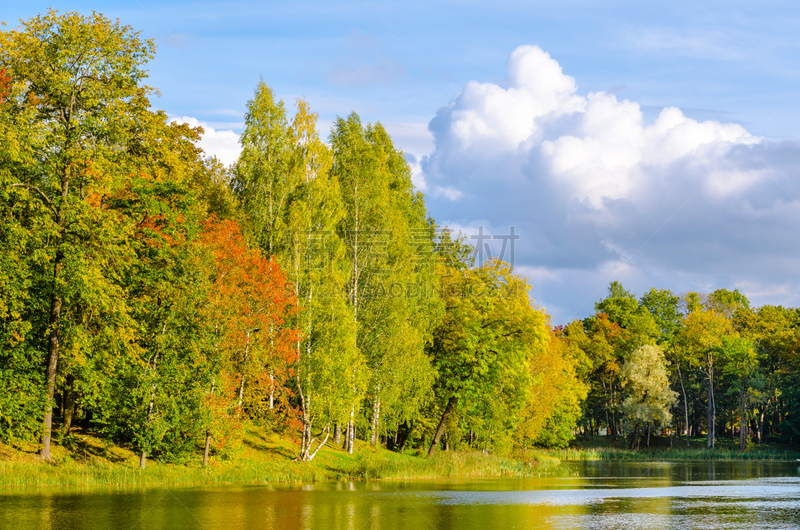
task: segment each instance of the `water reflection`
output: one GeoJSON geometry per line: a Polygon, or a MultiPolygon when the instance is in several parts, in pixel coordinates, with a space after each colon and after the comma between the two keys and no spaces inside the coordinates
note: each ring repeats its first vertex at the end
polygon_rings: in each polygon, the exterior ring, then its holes
{"type": "Polygon", "coordinates": [[[187,528],[225,529],[350,530],[400,528],[423,529],[534,528],[543,530],[561,528],[609,529],[620,528],[764,528],[779,529],[800,527],[800,471],[796,464],[755,462],[627,463],[613,462],[565,463],[547,477],[529,479],[399,483],[389,482],[316,484],[297,487],[269,486],[135,491],[0,493],[0,528],[68,530],[118,528],[178,529],[187,528]]]}

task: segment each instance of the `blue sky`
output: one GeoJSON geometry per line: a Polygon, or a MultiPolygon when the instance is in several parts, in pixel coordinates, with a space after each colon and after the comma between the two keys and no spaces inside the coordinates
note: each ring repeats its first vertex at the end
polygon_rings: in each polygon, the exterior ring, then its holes
{"type": "Polygon", "coordinates": [[[324,129],[337,116],[357,111],[365,121],[381,121],[414,162],[415,178],[435,219],[472,233],[481,225],[499,234],[514,226],[520,235],[515,265],[532,280],[532,296],[560,323],[589,314],[611,280],[617,279],[639,294],[652,286],[684,291],[739,287],[756,303],[800,304],[797,223],[800,219],[800,189],[797,177],[800,68],[800,9],[791,2],[449,2],[445,1],[256,3],[252,2],[30,2],[2,8],[0,18],[13,25],[50,7],[88,12],[93,9],[132,26],[159,42],[156,59],[150,65],[150,81],[163,95],[153,103],[175,117],[193,118],[209,128],[206,147],[226,157],[242,126],[244,106],[260,77],[288,103],[303,96],[319,114],[324,129]]]}

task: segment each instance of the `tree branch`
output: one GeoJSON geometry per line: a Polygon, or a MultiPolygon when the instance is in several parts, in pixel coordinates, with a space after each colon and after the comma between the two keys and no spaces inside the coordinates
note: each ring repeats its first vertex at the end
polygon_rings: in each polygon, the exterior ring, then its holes
{"type": "Polygon", "coordinates": [[[56,213],[55,207],[51,201],[42,190],[35,186],[25,183],[14,183],[9,186],[14,187],[23,187],[29,190],[37,192],[38,194],[49,208],[55,213],[56,213]]]}

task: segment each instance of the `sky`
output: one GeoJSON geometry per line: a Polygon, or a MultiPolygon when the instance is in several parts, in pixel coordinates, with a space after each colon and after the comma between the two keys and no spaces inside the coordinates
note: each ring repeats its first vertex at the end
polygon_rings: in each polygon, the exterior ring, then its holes
{"type": "MultiPolygon", "coordinates": [[[[791,2],[509,1],[298,2],[36,1],[0,7],[0,19],[12,26],[48,9],[101,12],[154,38],[158,47],[148,82],[162,94],[152,102],[174,119],[205,126],[201,147],[227,163],[236,159],[246,104],[261,78],[290,106],[303,97],[319,115],[323,137],[336,117],[355,112],[366,122],[381,121],[406,156],[430,212],[439,225],[462,230],[469,238],[491,233],[480,254],[496,256],[512,241],[514,269],[530,279],[532,298],[559,324],[590,315],[613,279],[640,295],[654,287],[684,292],[739,288],[755,304],[800,305],[800,37],[800,6],[791,2]]],[[[502,256],[511,260],[511,245],[502,256]]]]}

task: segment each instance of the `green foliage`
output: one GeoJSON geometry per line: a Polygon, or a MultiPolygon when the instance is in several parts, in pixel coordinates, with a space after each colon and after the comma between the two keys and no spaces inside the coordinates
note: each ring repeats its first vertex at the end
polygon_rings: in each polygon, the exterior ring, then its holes
{"type": "Polygon", "coordinates": [[[632,349],[639,346],[652,343],[660,334],[657,322],[647,306],[641,305],[633,293],[629,292],[618,281],[613,281],[609,286],[607,297],[595,304],[596,311],[606,315],[610,321],[625,329],[630,335],[630,343],[628,347],[632,349]]]}
{"type": "Polygon", "coordinates": [[[464,426],[461,430],[474,433],[480,446],[509,450],[510,435],[525,409],[533,381],[531,363],[546,350],[549,338],[544,314],[532,306],[527,295],[528,287],[526,281],[513,274],[509,266],[501,262],[491,262],[483,267],[463,270],[447,269],[441,279],[441,290],[446,303],[445,316],[435,332],[430,354],[437,372],[435,391],[439,402],[458,402],[456,412],[464,426]]]}
{"type": "Polygon", "coordinates": [[[679,308],[680,298],[668,290],[653,288],[643,295],[640,300],[641,305],[649,311],[660,331],[659,343],[663,345],[670,344],[673,340],[675,333],[681,328],[681,314],[679,308]]]}

